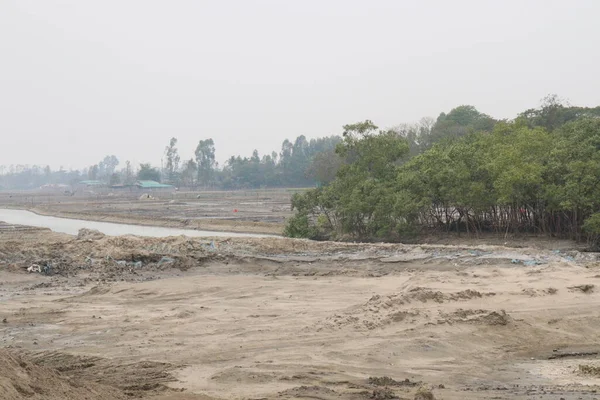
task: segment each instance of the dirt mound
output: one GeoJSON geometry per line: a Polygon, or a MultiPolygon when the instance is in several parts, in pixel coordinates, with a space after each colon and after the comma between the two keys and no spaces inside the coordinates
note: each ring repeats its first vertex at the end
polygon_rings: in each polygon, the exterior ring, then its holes
{"type": "Polygon", "coordinates": [[[417,311],[398,311],[395,312],[370,315],[365,312],[360,317],[355,315],[344,315],[336,314],[326,319],[325,327],[332,329],[340,329],[349,326],[357,330],[372,330],[386,326],[395,323],[414,323],[416,322],[415,318],[421,314],[417,311]]]}
{"type": "Polygon", "coordinates": [[[504,310],[500,310],[499,312],[479,309],[458,309],[458,310],[448,314],[442,314],[442,319],[437,323],[467,323],[487,325],[496,326],[500,325],[502,326],[510,324],[513,320],[504,310]]]}
{"type": "Polygon", "coordinates": [[[414,400],[435,400],[435,396],[434,395],[429,389],[423,387],[418,389],[414,397],[414,400]]]}
{"type": "Polygon", "coordinates": [[[387,388],[382,388],[384,389],[376,389],[372,392],[368,398],[374,400],[400,400],[400,398],[399,397],[395,395],[395,393],[387,388]]]}
{"type": "Polygon", "coordinates": [[[402,381],[398,381],[394,379],[387,376],[381,377],[368,377],[368,384],[376,386],[397,386],[412,387],[416,386],[420,384],[420,382],[414,382],[407,379],[402,381]]]}
{"type": "Polygon", "coordinates": [[[416,308],[406,308],[416,302],[425,303],[430,302],[441,303],[457,301],[465,301],[496,295],[492,292],[484,293],[469,289],[451,293],[445,293],[420,287],[416,287],[405,293],[385,296],[376,295],[371,297],[365,304],[352,308],[341,314],[337,313],[325,319],[324,326],[330,329],[340,329],[349,325],[358,330],[372,330],[393,324],[402,323],[415,324],[418,317],[427,318],[427,314],[416,308]]]}
{"type": "Polygon", "coordinates": [[[57,352],[44,352],[36,354],[32,354],[28,357],[36,364],[44,367],[51,368],[70,378],[107,385],[119,389],[129,396],[138,396],[169,390],[164,384],[175,380],[168,372],[174,368],[171,364],[150,361],[122,363],[118,363],[113,360],[97,357],[86,357],[57,352]]]}
{"type": "Polygon", "coordinates": [[[30,362],[19,356],[15,355],[4,349],[0,349],[0,397],[4,400],[37,399],[53,399],[76,400],[82,399],[97,400],[126,399],[127,397],[118,389],[111,387],[81,380],[75,380],[63,375],[59,372],[48,368],[42,367],[30,362]]]}
{"type": "Polygon", "coordinates": [[[443,293],[440,291],[434,291],[430,289],[421,287],[417,287],[408,291],[408,293],[391,295],[384,297],[377,295],[373,296],[366,304],[372,306],[385,309],[400,305],[409,304],[414,301],[419,301],[424,303],[429,301],[433,301],[438,303],[442,303],[450,301],[460,301],[469,300],[475,298],[481,298],[485,296],[495,296],[493,292],[483,294],[475,290],[467,289],[467,290],[451,293],[443,293]]]}
{"type": "Polygon", "coordinates": [[[104,238],[106,236],[98,230],[83,228],[78,231],[77,239],[80,240],[99,240],[104,238]]]}
{"type": "Polygon", "coordinates": [[[257,371],[239,367],[235,367],[227,369],[216,374],[211,377],[212,380],[221,384],[233,383],[236,384],[252,384],[272,382],[280,378],[278,374],[270,372],[269,373],[257,371]]]}
{"type": "Polygon", "coordinates": [[[469,289],[452,293],[445,294],[439,291],[433,291],[429,289],[421,287],[417,287],[409,291],[408,295],[403,296],[405,301],[416,300],[423,302],[434,301],[441,303],[449,301],[454,301],[469,300],[475,298],[481,298],[485,296],[493,296],[496,294],[492,292],[482,294],[481,292],[475,290],[469,289]]]}
{"type": "Polygon", "coordinates": [[[140,274],[171,269],[186,270],[218,255],[217,245],[203,240],[184,237],[156,238],[144,238],[132,236],[109,237],[92,230],[82,229],[76,240],[51,240],[46,242],[10,241],[0,242],[0,254],[7,254],[2,258],[16,270],[25,270],[34,264],[51,271],[51,275],[70,277],[83,273],[87,274],[92,281],[140,280],[140,274]]]}
{"type": "Polygon", "coordinates": [[[482,322],[487,325],[507,325],[513,320],[503,309],[499,312],[494,311],[488,314],[483,316],[476,320],[482,322]]]}
{"type": "Polygon", "coordinates": [[[309,398],[326,400],[331,399],[337,399],[341,396],[337,392],[331,389],[325,387],[319,386],[302,386],[289,389],[279,393],[279,397],[290,398],[309,398]]]}

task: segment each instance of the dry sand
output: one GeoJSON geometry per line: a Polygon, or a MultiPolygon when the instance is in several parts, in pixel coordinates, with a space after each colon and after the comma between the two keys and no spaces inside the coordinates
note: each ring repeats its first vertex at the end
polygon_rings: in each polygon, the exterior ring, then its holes
{"type": "Polygon", "coordinates": [[[89,232],[78,238],[40,231],[27,231],[9,235],[0,233],[0,321],[0,346],[4,347],[0,369],[0,398],[21,399],[83,398],[83,390],[90,399],[133,397],[164,399],[414,399],[418,390],[430,390],[437,399],[597,399],[600,379],[591,367],[580,371],[579,365],[600,366],[600,266],[595,253],[492,246],[457,246],[321,243],[284,239],[199,240],[180,237],[163,239],[127,237],[111,238],[89,232]],[[30,264],[51,265],[53,276],[24,272],[30,264]]]}

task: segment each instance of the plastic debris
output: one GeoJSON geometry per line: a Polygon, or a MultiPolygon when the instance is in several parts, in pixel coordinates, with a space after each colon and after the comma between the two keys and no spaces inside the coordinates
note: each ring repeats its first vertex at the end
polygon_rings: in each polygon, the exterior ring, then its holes
{"type": "Polygon", "coordinates": [[[125,267],[129,266],[127,267],[141,268],[143,265],[142,261],[133,262],[133,261],[118,260],[117,262],[116,260],[117,265],[119,265],[125,267]]]}
{"type": "Polygon", "coordinates": [[[47,275],[51,275],[53,272],[53,267],[51,263],[47,263],[45,266],[41,266],[37,264],[34,264],[27,268],[27,271],[31,273],[43,273],[47,275]]]}
{"type": "Polygon", "coordinates": [[[159,263],[157,264],[161,265],[165,263],[170,263],[175,262],[175,259],[171,258],[172,257],[163,256],[159,261],[159,263]]]}
{"type": "Polygon", "coordinates": [[[521,263],[526,266],[534,266],[544,264],[544,262],[538,259],[528,260],[512,259],[511,262],[513,264],[521,264],[521,263]]]}
{"type": "Polygon", "coordinates": [[[42,267],[40,265],[34,264],[27,268],[27,271],[31,273],[34,272],[41,273],[42,271],[42,267]]]}
{"type": "Polygon", "coordinates": [[[534,259],[535,260],[527,260],[523,262],[524,265],[529,266],[534,266],[542,264],[542,262],[538,260],[534,259]]]}

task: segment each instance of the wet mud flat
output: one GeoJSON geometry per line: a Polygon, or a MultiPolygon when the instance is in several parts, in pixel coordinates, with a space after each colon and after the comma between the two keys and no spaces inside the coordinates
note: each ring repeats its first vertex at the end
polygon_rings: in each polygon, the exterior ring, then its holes
{"type": "Polygon", "coordinates": [[[8,235],[12,233],[32,232],[49,231],[48,229],[44,228],[40,228],[31,226],[16,224],[7,223],[3,221],[0,221],[0,234],[8,235]]]}
{"type": "Polygon", "coordinates": [[[0,397],[11,399],[40,398],[71,398],[240,399],[427,399],[431,395],[439,399],[599,399],[600,372],[600,265],[597,254],[568,249],[509,248],[500,246],[479,246],[319,243],[300,240],[244,238],[172,238],[109,237],[89,231],[75,236],[36,231],[25,231],[10,235],[0,233],[0,357],[0,397]],[[26,272],[30,265],[52,266],[51,273],[26,272]]]}
{"type": "Polygon", "coordinates": [[[75,196],[54,195],[36,192],[0,193],[0,208],[17,208],[30,210],[42,215],[106,222],[216,231],[273,234],[281,234],[286,220],[291,214],[291,195],[300,189],[261,189],[242,191],[216,191],[161,193],[152,193],[150,198],[145,198],[139,193],[105,193],[93,195],[75,196]]]}

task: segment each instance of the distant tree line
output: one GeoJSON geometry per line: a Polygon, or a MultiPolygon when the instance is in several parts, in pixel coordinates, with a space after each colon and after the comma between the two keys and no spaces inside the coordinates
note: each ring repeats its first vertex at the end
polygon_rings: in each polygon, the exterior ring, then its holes
{"type": "Polygon", "coordinates": [[[323,174],[321,169],[325,167],[318,163],[321,156],[334,154],[336,145],[341,142],[341,137],[334,136],[308,140],[303,135],[296,138],[293,143],[286,139],[282,145],[281,151],[261,156],[255,149],[250,157],[231,156],[222,167],[216,162],[214,142],[212,138],[200,140],[194,152],[194,157],[181,164],[177,146],[177,138],[172,138],[164,153],[165,166],[164,181],[179,186],[189,188],[212,188],[235,189],[269,187],[301,187],[314,186],[322,182],[323,174]]]}
{"type": "Polygon", "coordinates": [[[527,110],[512,120],[497,121],[470,106],[461,106],[439,116],[436,121],[424,120],[414,125],[405,125],[386,131],[380,130],[370,121],[344,126],[343,142],[338,144],[335,153],[339,167],[335,176],[327,185],[294,195],[291,203],[296,212],[285,229],[288,236],[320,239],[403,240],[423,233],[462,232],[478,235],[488,231],[503,235],[525,232],[577,239],[587,239],[596,244],[600,236],[600,107],[592,108],[575,107],[563,104],[556,96],[548,96],[539,108],[527,110]]]}
{"type": "Polygon", "coordinates": [[[136,170],[128,160],[122,168],[118,169],[120,163],[115,155],[106,156],[99,162],[81,170],[66,170],[61,167],[58,171],[52,171],[49,167],[21,165],[4,167],[0,166],[0,189],[32,189],[51,184],[60,184],[73,185],[83,180],[100,181],[108,185],[131,185],[137,180],[152,180],[172,184],[178,187],[190,189],[237,189],[271,187],[307,187],[321,184],[332,178],[335,172],[328,163],[334,154],[335,146],[341,141],[340,137],[334,136],[308,140],[305,136],[299,136],[294,142],[284,141],[280,152],[260,156],[256,149],[250,157],[232,156],[221,166],[216,162],[214,142],[212,138],[200,140],[191,159],[182,162],[177,145],[178,139],[173,136],[165,148],[162,165],[158,167],[148,163],[142,163],[136,170]]]}

